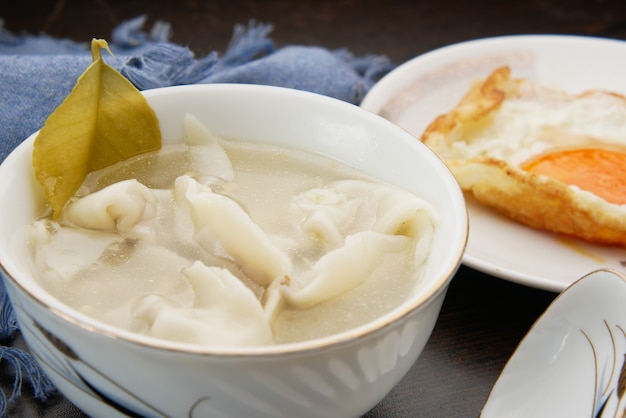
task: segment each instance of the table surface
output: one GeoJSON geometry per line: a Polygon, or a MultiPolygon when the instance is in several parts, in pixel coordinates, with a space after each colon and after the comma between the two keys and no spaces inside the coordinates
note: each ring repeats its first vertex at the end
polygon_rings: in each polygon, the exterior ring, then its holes
{"type": "MultiPolygon", "coordinates": [[[[626,2],[618,0],[534,0],[507,2],[496,0],[468,2],[459,0],[386,2],[374,0],[307,0],[295,2],[287,0],[230,0],[214,1],[186,0],[173,2],[142,0],[119,1],[111,0],[66,1],[62,0],[22,0],[15,2],[1,0],[0,17],[4,19],[6,28],[14,32],[41,33],[83,41],[96,37],[109,38],[112,28],[123,21],[146,13],[148,27],[158,19],[172,24],[172,41],[189,47],[199,56],[226,48],[235,24],[245,24],[252,19],[273,25],[272,38],[278,46],[294,44],[322,46],[331,49],[346,48],[356,55],[383,54],[398,64],[432,49],[470,39],[513,34],[574,34],[626,39],[626,2]]],[[[410,371],[385,399],[365,416],[369,418],[382,417],[467,417],[479,415],[492,387],[516,346],[539,316],[555,298],[556,294],[511,283],[462,266],[453,280],[434,331],[423,353],[410,371]]],[[[22,398],[10,405],[9,416],[58,416],[81,417],[81,413],[60,396],[54,396],[43,404],[33,400],[25,384],[22,398]]],[[[7,394],[10,390],[9,380],[0,374],[0,386],[7,394]]]]}

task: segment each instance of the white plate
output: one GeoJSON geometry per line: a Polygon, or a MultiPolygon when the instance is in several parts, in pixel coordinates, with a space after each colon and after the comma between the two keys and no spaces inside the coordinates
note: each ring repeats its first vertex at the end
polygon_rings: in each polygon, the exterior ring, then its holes
{"type": "Polygon", "coordinates": [[[532,327],[508,362],[494,386],[482,411],[481,418],[564,417],[622,417],[626,410],[626,395],[623,390],[626,379],[626,278],[617,272],[603,270],[592,273],[576,282],[558,297],[532,327]]]}
{"type": "MultiPolygon", "coordinates": [[[[514,77],[525,77],[535,79],[544,84],[575,93],[594,88],[606,89],[626,94],[626,42],[599,38],[551,35],[520,35],[476,40],[448,46],[417,57],[398,67],[378,82],[363,100],[361,106],[390,120],[419,138],[427,125],[437,116],[448,111],[455,106],[473,81],[484,77],[497,67],[506,64],[510,66],[514,77]]],[[[494,276],[529,286],[557,292],[561,291],[582,275],[601,268],[626,269],[626,249],[590,245],[573,239],[566,239],[519,225],[501,217],[468,199],[468,208],[470,220],[470,234],[467,249],[463,260],[466,265],[494,276]]]]}

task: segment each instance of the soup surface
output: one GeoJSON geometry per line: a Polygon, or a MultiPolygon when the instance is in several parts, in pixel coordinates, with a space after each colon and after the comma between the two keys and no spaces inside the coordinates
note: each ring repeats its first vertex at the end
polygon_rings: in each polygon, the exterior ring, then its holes
{"type": "Polygon", "coordinates": [[[355,169],[319,155],[262,144],[216,138],[192,117],[187,117],[184,141],[90,174],[59,220],[43,217],[32,225],[30,242],[42,286],[65,303],[97,319],[128,330],[170,340],[207,345],[252,346],[303,341],[351,329],[376,318],[402,303],[418,286],[438,218],[429,204],[411,193],[374,180],[355,169]]]}

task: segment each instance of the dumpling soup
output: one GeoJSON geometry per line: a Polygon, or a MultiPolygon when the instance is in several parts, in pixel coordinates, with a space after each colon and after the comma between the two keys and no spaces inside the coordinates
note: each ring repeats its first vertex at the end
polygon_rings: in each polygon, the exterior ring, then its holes
{"type": "Polygon", "coordinates": [[[400,188],[377,181],[352,168],[322,156],[275,146],[217,138],[193,116],[186,116],[184,141],[90,174],[76,196],[70,200],[57,221],[46,215],[34,223],[28,236],[42,285],[64,303],[103,322],[153,337],[201,345],[256,346],[310,340],[350,329],[381,316],[410,296],[418,286],[438,217],[428,202],[400,188]]]}

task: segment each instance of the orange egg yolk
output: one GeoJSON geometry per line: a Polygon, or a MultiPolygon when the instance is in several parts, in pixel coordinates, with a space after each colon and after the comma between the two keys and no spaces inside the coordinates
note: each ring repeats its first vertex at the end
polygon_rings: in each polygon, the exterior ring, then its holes
{"type": "Polygon", "coordinates": [[[523,165],[522,168],[530,172],[544,175],[568,184],[577,186],[581,189],[591,192],[613,204],[626,204],[626,153],[600,148],[581,148],[549,153],[533,159],[523,165]]]}

